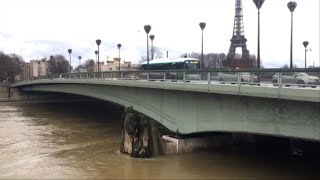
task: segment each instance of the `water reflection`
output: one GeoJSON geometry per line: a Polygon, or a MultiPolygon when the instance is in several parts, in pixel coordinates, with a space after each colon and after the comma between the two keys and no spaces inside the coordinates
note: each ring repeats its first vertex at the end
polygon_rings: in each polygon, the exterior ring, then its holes
{"type": "Polygon", "coordinates": [[[113,105],[100,102],[88,102],[82,103],[75,103],[12,104],[0,104],[0,177],[5,179],[12,178],[44,179],[51,178],[57,179],[68,178],[76,179],[83,178],[103,178],[166,179],[170,178],[195,179],[207,178],[212,179],[264,179],[285,178],[290,179],[298,177],[302,178],[319,176],[318,165],[307,164],[283,159],[266,157],[249,152],[245,153],[223,152],[206,152],[164,156],[151,159],[133,159],[118,152],[120,137],[120,125],[118,121],[121,114],[121,109],[113,105]]]}

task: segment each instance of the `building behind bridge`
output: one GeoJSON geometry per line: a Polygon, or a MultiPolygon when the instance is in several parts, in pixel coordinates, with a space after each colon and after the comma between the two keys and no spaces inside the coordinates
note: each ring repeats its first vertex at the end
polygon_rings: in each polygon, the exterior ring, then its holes
{"type": "Polygon", "coordinates": [[[42,76],[44,76],[48,74],[48,61],[44,60],[30,60],[30,62],[26,62],[22,64],[22,70],[20,74],[16,76],[16,80],[20,80],[32,78],[36,78],[42,76]]]}
{"type": "MultiPolygon", "coordinates": [[[[16,76],[16,80],[21,80],[33,78],[37,78],[43,76],[45,76],[49,74],[48,67],[48,63],[49,62],[44,59],[40,60],[30,60],[30,62],[26,62],[22,64],[22,70],[20,74],[16,76]]],[[[101,61],[100,63],[101,71],[119,71],[119,62],[120,64],[120,70],[123,71],[135,71],[140,70],[140,65],[138,64],[133,64],[129,61],[124,60],[122,64],[119,60],[119,58],[113,57],[114,58],[109,58],[105,61],[101,61]]],[[[84,73],[88,71],[86,68],[80,68],[79,70],[75,71],[72,72],[76,73],[80,72],[79,71],[84,73]]],[[[95,71],[97,71],[97,64],[95,64],[95,71]]]]}
{"type": "Polygon", "coordinates": [[[101,66],[101,71],[119,71],[119,63],[120,65],[120,70],[123,71],[135,71],[140,70],[140,65],[138,64],[132,64],[131,61],[128,61],[124,60],[122,65],[120,61],[121,59],[114,57],[109,57],[106,61],[106,63],[103,63],[101,66]]]}

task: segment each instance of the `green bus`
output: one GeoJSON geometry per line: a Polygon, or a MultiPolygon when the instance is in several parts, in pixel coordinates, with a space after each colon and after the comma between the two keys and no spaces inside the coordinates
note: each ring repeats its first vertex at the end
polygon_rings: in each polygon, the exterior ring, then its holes
{"type": "Polygon", "coordinates": [[[159,59],[150,60],[148,65],[146,61],[141,64],[141,70],[175,70],[179,69],[184,70],[191,70],[200,69],[200,67],[199,60],[194,58],[163,58],[159,59]]]}

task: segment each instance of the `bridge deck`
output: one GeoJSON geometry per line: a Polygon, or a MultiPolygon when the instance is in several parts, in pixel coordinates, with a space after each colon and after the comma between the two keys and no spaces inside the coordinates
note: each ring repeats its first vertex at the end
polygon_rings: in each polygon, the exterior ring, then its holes
{"type": "Polygon", "coordinates": [[[286,99],[291,100],[305,101],[316,102],[320,102],[320,86],[312,87],[306,87],[292,86],[288,87],[284,86],[275,86],[271,83],[266,82],[264,83],[262,82],[258,84],[242,83],[229,83],[223,84],[217,81],[187,81],[155,80],[151,81],[149,80],[145,80],[105,79],[60,79],[44,79],[29,81],[24,81],[14,84],[13,87],[17,87],[22,86],[36,84],[75,84],[97,84],[102,85],[123,86],[134,87],[149,88],[162,89],[183,91],[187,91],[209,93],[225,94],[243,96],[261,97],[268,98],[286,99]]]}

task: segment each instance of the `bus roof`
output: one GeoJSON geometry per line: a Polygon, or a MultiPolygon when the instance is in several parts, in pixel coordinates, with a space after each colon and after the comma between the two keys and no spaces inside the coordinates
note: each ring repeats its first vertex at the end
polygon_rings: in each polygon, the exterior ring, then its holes
{"type": "MultiPolygon", "coordinates": [[[[159,59],[149,60],[149,64],[157,64],[168,63],[172,63],[183,62],[187,60],[198,61],[200,60],[193,58],[161,58],[159,59]]],[[[147,64],[147,61],[145,61],[141,64],[143,65],[147,64]]]]}

